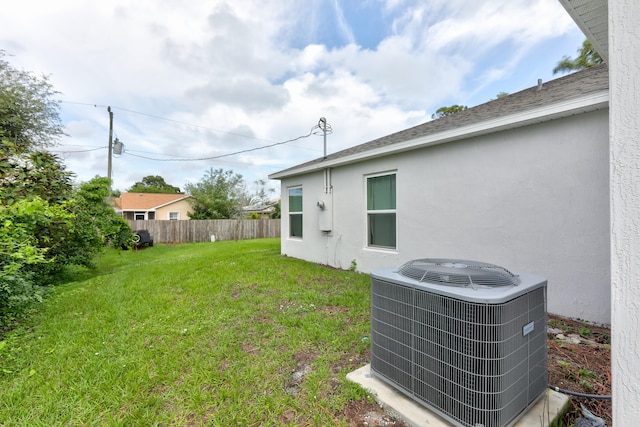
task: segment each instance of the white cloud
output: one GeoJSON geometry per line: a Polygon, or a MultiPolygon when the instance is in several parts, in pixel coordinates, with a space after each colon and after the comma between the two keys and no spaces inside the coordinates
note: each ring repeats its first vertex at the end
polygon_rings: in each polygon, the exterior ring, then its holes
{"type": "Polygon", "coordinates": [[[473,2],[465,0],[379,0],[379,12],[386,26],[378,30],[385,35],[375,49],[355,45],[355,22],[339,0],[285,1],[230,0],[175,2],[167,0],[114,0],[107,2],[22,0],[5,5],[0,20],[0,47],[8,50],[10,64],[48,75],[64,101],[62,111],[68,135],[62,147],[67,164],[82,180],[106,172],[106,151],[72,152],[108,144],[108,105],[114,106],[114,130],[128,152],[113,161],[116,188],[125,189],[148,174],[161,175],[170,183],[182,187],[186,181],[199,180],[210,166],[237,170],[251,182],[273,172],[322,155],[322,139],[315,136],[280,146],[217,160],[193,162],[153,162],[130,154],[162,159],[168,155],[198,158],[263,146],[304,135],[324,115],[335,129],[328,139],[329,151],[335,151],[426,121],[437,107],[453,103],[471,103],[496,81],[512,77],[525,67],[532,48],[567,36],[576,37],[576,28],[556,0],[488,0],[473,2]],[[332,37],[332,47],[317,41],[332,37]]]}

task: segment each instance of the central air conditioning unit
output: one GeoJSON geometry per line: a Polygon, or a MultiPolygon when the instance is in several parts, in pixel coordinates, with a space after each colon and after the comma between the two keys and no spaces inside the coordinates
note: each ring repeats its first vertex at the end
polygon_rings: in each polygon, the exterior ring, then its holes
{"type": "Polygon", "coordinates": [[[474,261],[442,259],[417,259],[398,267],[374,271],[371,276],[371,370],[372,374],[457,426],[510,426],[546,393],[547,384],[546,279],[530,274],[513,274],[500,266],[474,261]]]}

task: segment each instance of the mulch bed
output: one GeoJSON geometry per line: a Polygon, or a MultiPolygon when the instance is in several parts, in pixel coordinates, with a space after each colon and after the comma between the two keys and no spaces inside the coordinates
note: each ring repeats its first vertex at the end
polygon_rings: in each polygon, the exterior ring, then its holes
{"type": "MultiPolygon", "coordinates": [[[[549,334],[548,346],[549,384],[569,391],[592,395],[600,395],[611,396],[611,369],[610,328],[593,326],[582,322],[555,316],[549,316],[549,326],[563,331],[562,335],[569,339],[558,338],[558,334],[549,334]],[[577,339],[570,339],[579,337],[580,342],[576,344],[577,339]]],[[[576,418],[582,417],[581,404],[593,414],[603,419],[607,426],[612,426],[612,401],[571,396],[572,408],[563,419],[563,425],[574,425],[576,418]]]]}

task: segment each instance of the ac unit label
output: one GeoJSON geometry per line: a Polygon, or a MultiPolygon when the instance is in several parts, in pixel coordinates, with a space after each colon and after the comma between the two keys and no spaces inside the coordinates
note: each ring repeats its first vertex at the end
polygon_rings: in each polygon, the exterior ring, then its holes
{"type": "Polygon", "coordinates": [[[533,321],[524,326],[523,329],[523,336],[527,336],[530,333],[534,331],[535,327],[535,322],[533,321]]]}

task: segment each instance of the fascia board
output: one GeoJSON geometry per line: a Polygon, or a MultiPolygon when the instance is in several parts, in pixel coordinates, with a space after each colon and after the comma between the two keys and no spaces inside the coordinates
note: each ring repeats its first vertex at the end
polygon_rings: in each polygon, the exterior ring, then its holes
{"type": "Polygon", "coordinates": [[[181,198],[156,206],[150,209],[158,209],[168,205],[173,204],[186,199],[189,198],[193,197],[189,195],[188,195],[181,198]]]}
{"type": "Polygon", "coordinates": [[[515,113],[465,126],[444,131],[370,150],[310,165],[286,172],[270,174],[269,179],[280,179],[358,162],[366,160],[426,147],[515,128],[596,110],[608,107],[609,95],[608,90],[591,93],[584,96],[515,113]]]}

